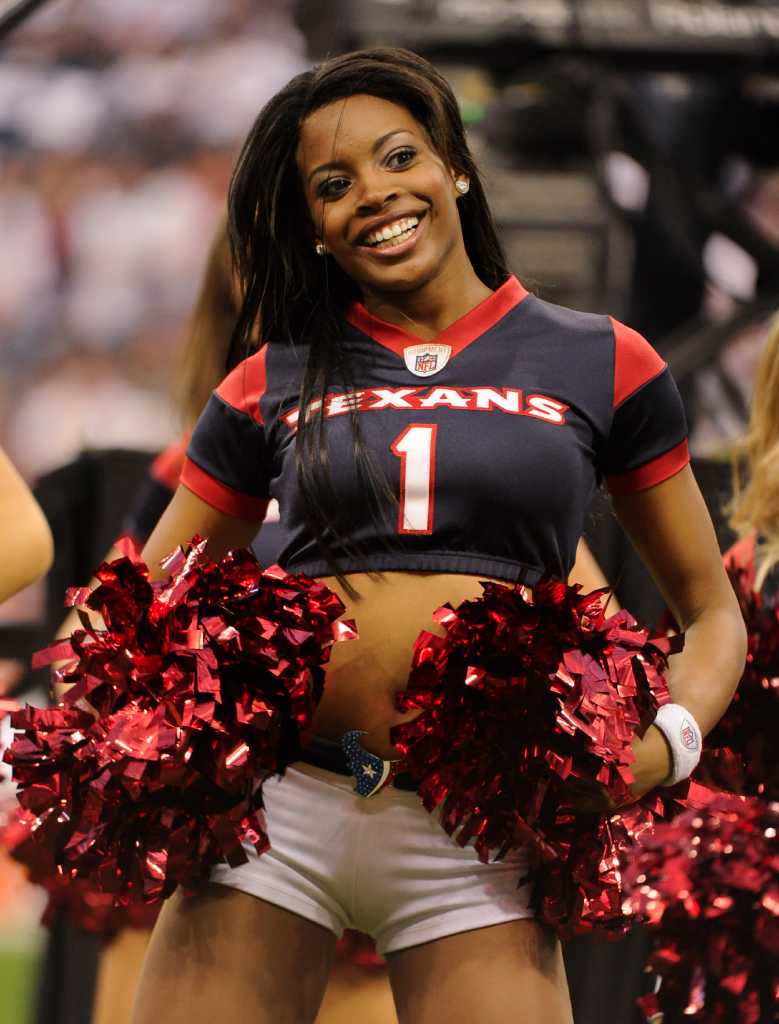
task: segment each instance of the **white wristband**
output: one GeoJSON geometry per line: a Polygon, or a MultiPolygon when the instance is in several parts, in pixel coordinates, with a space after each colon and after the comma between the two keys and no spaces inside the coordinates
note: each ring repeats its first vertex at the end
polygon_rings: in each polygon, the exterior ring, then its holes
{"type": "Polygon", "coordinates": [[[661,730],[669,745],[672,756],[672,772],[670,777],[664,781],[663,786],[672,786],[689,777],[698,764],[702,751],[702,734],[696,720],[688,709],[678,704],[671,703],[661,706],[658,710],[653,724],[661,730]]]}

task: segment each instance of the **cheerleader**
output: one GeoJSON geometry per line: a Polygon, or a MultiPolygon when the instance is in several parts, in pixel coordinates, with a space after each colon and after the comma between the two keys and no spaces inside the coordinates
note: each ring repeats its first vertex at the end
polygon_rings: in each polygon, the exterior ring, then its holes
{"type": "Polygon", "coordinates": [[[149,947],[134,1011],[134,1024],[209,1022],[216,1016],[277,1024],[315,1020],[338,936],[349,926],[371,933],[386,957],[400,1024],[521,1020],[527,1024],[570,1024],[571,1010],[558,943],[533,916],[522,854],[482,865],[471,847],[457,847],[423,808],[389,738],[391,728],[403,720],[393,699],[407,678],[413,641],[436,607],[479,595],[482,578],[531,586],[544,575],[567,579],[594,488],[605,478],[621,519],[686,634],[685,650],[673,659],[669,680],[674,700],[635,744],[633,795],[682,779],[694,768],[703,737],[726,707],[744,665],[744,629],[702,498],[689,470],[683,409],[667,367],[643,338],[613,319],[560,309],[531,295],[508,271],[450,87],[429,63],[406,51],[380,49],[339,56],[293,79],[261,112],[242,151],[230,191],[231,226],[244,298],[237,327],[245,340],[259,321],[265,344],[220,384],[193,432],[179,487],[143,552],[149,566],[196,533],[207,537],[213,557],[253,541],[271,497],[280,504],[283,566],[324,580],[341,595],[359,626],[360,639],[336,648],[314,725],[317,737],[282,779],[264,786],[271,850],[237,868],[217,867],[198,895],[175,894],[164,906],[149,947]]]}
{"type": "Polygon", "coordinates": [[[730,524],[739,535],[739,539],[725,555],[726,564],[746,569],[749,581],[755,590],[775,595],[779,579],[776,571],[779,559],[779,320],[775,318],[756,372],[748,431],[734,468],[734,495],[730,508],[730,524]]]}

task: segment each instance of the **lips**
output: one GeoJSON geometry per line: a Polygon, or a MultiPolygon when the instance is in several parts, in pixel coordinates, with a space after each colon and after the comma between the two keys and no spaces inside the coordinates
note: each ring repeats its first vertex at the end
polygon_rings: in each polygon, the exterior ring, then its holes
{"type": "Polygon", "coordinates": [[[355,244],[362,247],[374,248],[401,238],[409,231],[417,227],[426,215],[426,211],[397,213],[386,217],[381,220],[372,222],[369,226],[363,229],[357,237],[355,244]]]}
{"type": "Polygon", "coordinates": [[[426,224],[426,213],[401,215],[389,218],[379,225],[374,225],[362,232],[356,244],[362,251],[376,258],[398,257],[411,250],[416,244],[426,224]]]}

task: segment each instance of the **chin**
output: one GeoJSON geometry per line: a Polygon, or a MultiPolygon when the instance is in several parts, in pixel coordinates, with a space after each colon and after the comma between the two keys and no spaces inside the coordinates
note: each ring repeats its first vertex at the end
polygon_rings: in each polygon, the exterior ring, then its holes
{"type": "Polygon", "coordinates": [[[378,292],[395,293],[401,293],[414,291],[428,283],[429,278],[416,275],[411,275],[400,277],[393,277],[389,279],[372,282],[371,289],[378,292]]]}
{"type": "Polygon", "coordinates": [[[391,267],[386,267],[382,273],[375,273],[357,280],[358,285],[363,286],[373,291],[401,293],[415,290],[428,284],[440,270],[439,266],[434,267],[415,265],[410,261],[407,266],[401,263],[391,267]]]}

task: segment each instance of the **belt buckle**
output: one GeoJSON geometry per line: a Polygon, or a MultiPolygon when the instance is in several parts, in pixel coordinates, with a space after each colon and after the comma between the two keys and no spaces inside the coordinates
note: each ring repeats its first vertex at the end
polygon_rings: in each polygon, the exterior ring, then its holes
{"type": "Polygon", "coordinates": [[[360,737],[366,733],[360,730],[350,730],[343,735],[340,742],[350,770],[355,780],[354,793],[367,799],[379,792],[394,776],[395,762],[387,761],[365,750],[360,741],[360,737]]]}

